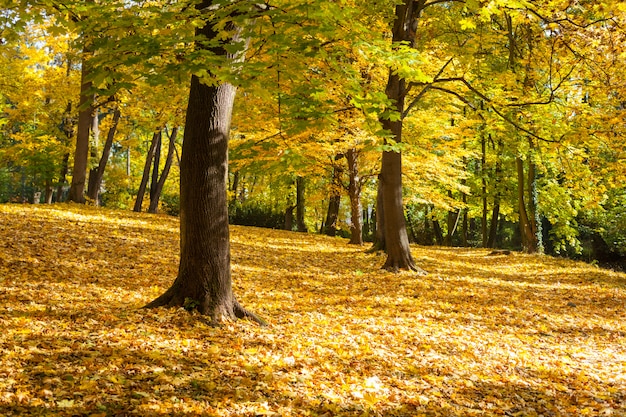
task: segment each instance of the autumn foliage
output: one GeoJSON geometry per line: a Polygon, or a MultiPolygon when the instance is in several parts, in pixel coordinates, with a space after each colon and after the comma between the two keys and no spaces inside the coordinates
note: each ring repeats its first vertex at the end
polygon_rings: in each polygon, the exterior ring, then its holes
{"type": "Polygon", "coordinates": [[[256,228],[232,227],[232,264],[235,289],[241,301],[270,322],[266,328],[242,320],[217,329],[208,325],[205,317],[179,309],[140,309],[171,285],[178,263],[178,219],[71,205],[38,206],[2,205],[0,213],[0,415],[109,416],[136,415],[279,416],[626,416],[626,275],[580,263],[535,255],[490,255],[488,250],[412,247],[414,257],[430,274],[423,277],[407,273],[393,274],[380,270],[380,259],[351,246],[343,239],[256,228]]]}

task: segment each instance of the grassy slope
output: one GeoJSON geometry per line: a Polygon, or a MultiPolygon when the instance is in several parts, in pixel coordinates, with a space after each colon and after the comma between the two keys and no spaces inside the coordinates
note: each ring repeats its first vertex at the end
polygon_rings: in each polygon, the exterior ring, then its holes
{"type": "Polygon", "coordinates": [[[252,228],[232,227],[232,254],[235,291],[243,305],[262,315],[272,324],[264,329],[249,322],[237,322],[218,329],[208,327],[201,317],[179,310],[139,310],[168,287],[177,272],[178,219],[73,206],[0,205],[0,415],[204,415],[231,416],[279,415],[284,416],[319,415],[443,416],[626,415],[626,276],[575,262],[522,254],[491,256],[484,250],[415,247],[414,257],[430,273],[427,277],[381,272],[382,257],[366,254],[341,239],[252,228]]]}

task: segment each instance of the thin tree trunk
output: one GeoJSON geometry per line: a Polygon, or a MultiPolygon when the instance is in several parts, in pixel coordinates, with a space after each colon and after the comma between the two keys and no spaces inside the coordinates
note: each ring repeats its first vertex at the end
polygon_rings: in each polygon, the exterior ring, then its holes
{"type": "Polygon", "coordinates": [[[61,168],[60,177],[57,188],[55,202],[63,202],[64,187],[67,181],[66,177],[69,171],[69,160],[70,154],[66,153],[63,158],[61,168]]]}
{"type": "Polygon", "coordinates": [[[444,243],[444,238],[442,229],[438,221],[439,220],[434,219],[433,222],[433,227],[435,238],[435,240],[438,246],[442,246],[444,243]]]}
{"type": "Polygon", "coordinates": [[[488,243],[487,224],[488,211],[487,190],[487,182],[486,178],[487,174],[486,165],[486,149],[487,151],[486,142],[486,138],[483,132],[481,136],[481,171],[482,193],[482,220],[481,225],[482,247],[489,247],[488,243]]]}
{"type": "Polygon", "coordinates": [[[143,200],[149,179],[150,174],[150,170],[158,142],[162,132],[160,128],[154,132],[150,147],[146,156],[146,161],[144,167],[142,178],[134,206],[133,211],[137,212],[141,212],[143,200]]]}
{"type": "Polygon", "coordinates": [[[298,176],[296,179],[296,226],[298,232],[308,232],[307,228],[305,224],[305,181],[304,177],[298,176]]]}
{"type": "Polygon", "coordinates": [[[342,154],[336,154],[334,160],[332,174],[332,179],[330,191],[330,195],[326,219],[324,226],[324,234],[331,236],[335,236],[338,229],[338,220],[340,207],[342,183],[341,179],[343,172],[343,167],[337,162],[345,156],[342,154]]]}
{"type": "MultiPolygon", "coordinates": [[[[195,74],[191,79],[190,93],[186,117],[181,164],[180,264],[177,278],[169,289],[162,295],[147,305],[147,307],[170,306],[184,306],[189,309],[197,309],[201,314],[208,315],[215,324],[235,318],[250,318],[261,324],[266,323],[242,307],[233,296],[231,274],[227,192],[228,148],[231,116],[237,87],[227,83],[205,86],[195,74]]],[[[207,21],[202,28],[197,29],[196,34],[213,40],[216,36],[212,21],[207,21]]],[[[203,0],[196,6],[202,11],[212,6],[212,0],[203,0]]],[[[219,55],[228,55],[222,47],[214,47],[213,52],[219,55]]],[[[195,48],[203,48],[198,43],[195,48]]]]}
{"type": "Polygon", "coordinates": [[[537,249],[536,235],[533,233],[532,226],[529,219],[524,196],[525,192],[524,175],[524,166],[523,161],[520,157],[516,157],[516,162],[518,182],[518,199],[519,221],[523,250],[528,253],[535,253],[537,249]]]}
{"type": "Polygon", "coordinates": [[[352,148],[347,151],[346,156],[348,166],[349,180],[348,190],[351,208],[351,238],[348,244],[363,245],[363,227],[361,213],[362,213],[361,196],[361,185],[358,167],[358,151],[352,148]]]}
{"type": "MultiPolygon", "coordinates": [[[[149,194],[150,198],[150,207],[154,206],[151,201],[156,199],[158,205],[158,198],[155,198],[156,194],[155,195],[159,180],[159,169],[161,153],[162,138],[162,134],[157,137],[158,144],[157,142],[156,146],[153,161],[153,166],[151,178],[151,182],[149,194]]],[[[156,207],[155,210],[153,213],[156,213],[156,207]]]]}
{"type": "Polygon", "coordinates": [[[235,203],[238,199],[238,195],[237,194],[239,187],[240,178],[240,174],[238,170],[237,172],[234,172],[233,176],[233,180],[231,186],[230,185],[230,190],[232,194],[232,198],[231,203],[235,203]]]}
{"type": "Polygon", "coordinates": [[[53,193],[53,188],[51,180],[46,180],[45,189],[45,204],[50,204],[52,203],[53,193]]]}
{"type": "Polygon", "coordinates": [[[384,185],[381,180],[381,176],[379,174],[377,186],[377,194],[374,224],[374,241],[372,247],[366,251],[369,253],[374,253],[380,251],[386,251],[385,232],[385,217],[383,200],[384,198],[384,185]]]}
{"type": "Polygon", "coordinates": [[[531,138],[529,138],[529,146],[530,148],[528,170],[528,211],[529,221],[534,238],[537,253],[543,253],[543,243],[541,227],[541,222],[538,211],[538,199],[537,180],[536,165],[533,158],[534,148],[534,144],[531,138]]]}
{"type": "Polygon", "coordinates": [[[89,191],[88,196],[97,206],[100,204],[99,195],[100,190],[105,169],[109,159],[110,153],[117,128],[121,115],[119,108],[116,108],[113,115],[112,124],[108,131],[106,139],[98,166],[93,172],[93,181],[90,175],[90,181],[92,184],[89,191]]]}
{"type": "Polygon", "coordinates": [[[499,217],[501,193],[499,188],[502,178],[502,156],[504,145],[502,139],[498,139],[498,144],[497,157],[495,169],[495,192],[492,211],[489,233],[489,235],[486,247],[491,248],[495,248],[499,222],[499,217]]]}
{"type": "MultiPolygon", "coordinates": [[[[165,164],[162,172],[155,186],[154,190],[151,194],[150,204],[148,211],[150,213],[157,213],[158,209],[158,204],[165,183],[169,174],[174,158],[176,138],[178,133],[178,127],[174,127],[170,135],[169,141],[168,152],[166,158],[165,164]]],[[[156,167],[156,161],[155,164],[156,167]]]]}

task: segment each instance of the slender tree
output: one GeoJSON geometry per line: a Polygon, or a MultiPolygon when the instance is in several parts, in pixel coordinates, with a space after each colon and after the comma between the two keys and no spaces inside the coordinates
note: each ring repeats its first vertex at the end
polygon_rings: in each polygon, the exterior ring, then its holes
{"type": "Polygon", "coordinates": [[[90,179],[91,185],[88,196],[96,205],[100,205],[99,194],[106,166],[108,162],[116,131],[121,115],[120,108],[116,107],[113,114],[112,124],[109,128],[99,163],[97,167],[92,172],[93,180],[90,179]]]}
{"type": "Polygon", "coordinates": [[[173,160],[176,148],[176,139],[178,132],[178,127],[173,128],[169,138],[169,142],[168,151],[164,168],[155,185],[154,190],[151,194],[150,204],[149,207],[148,212],[153,213],[157,213],[158,208],[158,204],[165,182],[169,174],[173,160]]]}

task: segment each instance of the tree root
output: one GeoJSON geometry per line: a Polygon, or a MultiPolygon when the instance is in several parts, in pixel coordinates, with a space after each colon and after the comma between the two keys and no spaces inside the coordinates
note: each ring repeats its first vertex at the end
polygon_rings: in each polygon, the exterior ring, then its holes
{"type": "Polygon", "coordinates": [[[254,313],[246,309],[235,299],[233,299],[232,312],[233,316],[227,317],[226,314],[216,314],[216,310],[206,311],[202,311],[200,303],[194,303],[191,309],[190,306],[186,304],[186,300],[180,300],[172,293],[171,288],[160,296],[143,307],[144,308],[173,307],[183,307],[191,311],[194,309],[201,313],[202,315],[210,317],[210,324],[213,326],[219,326],[223,320],[236,319],[248,319],[262,326],[268,326],[268,323],[254,313]]]}

